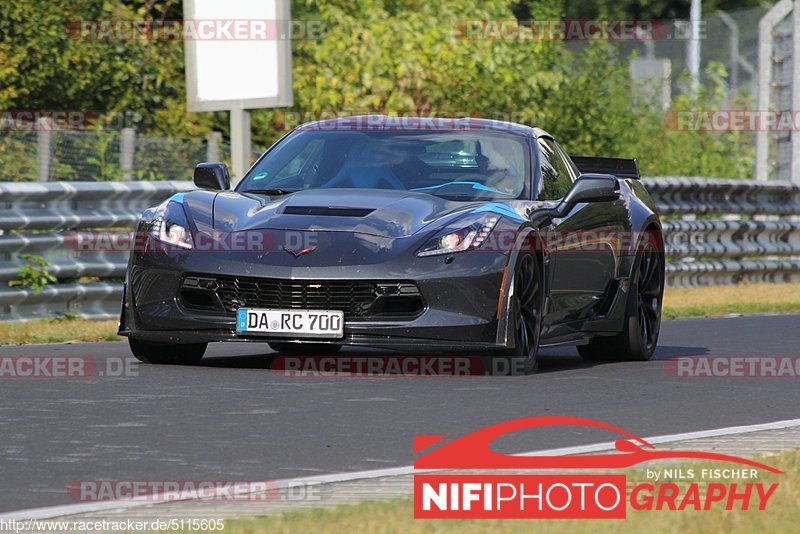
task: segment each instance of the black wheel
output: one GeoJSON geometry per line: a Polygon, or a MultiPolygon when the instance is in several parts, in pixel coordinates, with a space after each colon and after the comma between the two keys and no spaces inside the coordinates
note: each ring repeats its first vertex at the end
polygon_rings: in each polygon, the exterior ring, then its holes
{"type": "Polygon", "coordinates": [[[337,344],[313,343],[272,342],[268,342],[269,347],[276,352],[287,355],[310,356],[328,356],[337,354],[340,351],[342,346],[337,344]]]}
{"type": "Polygon", "coordinates": [[[644,361],[651,359],[655,351],[660,329],[664,285],[664,265],[663,256],[654,243],[650,242],[644,244],[635,265],[626,307],[626,318],[622,331],[613,337],[597,337],[590,344],[578,347],[579,356],[589,360],[644,361]]]}
{"type": "Polygon", "coordinates": [[[513,275],[513,290],[510,300],[510,320],[514,321],[515,348],[496,352],[489,363],[492,374],[526,375],[535,373],[538,367],[537,355],[541,330],[541,325],[543,302],[543,291],[538,263],[534,255],[524,254],[519,259],[513,275]]]}
{"type": "Polygon", "coordinates": [[[132,353],[136,359],[145,363],[160,364],[191,365],[199,363],[203,357],[207,347],[207,343],[187,344],[160,344],[141,341],[132,338],[128,338],[129,346],[132,353]]]}

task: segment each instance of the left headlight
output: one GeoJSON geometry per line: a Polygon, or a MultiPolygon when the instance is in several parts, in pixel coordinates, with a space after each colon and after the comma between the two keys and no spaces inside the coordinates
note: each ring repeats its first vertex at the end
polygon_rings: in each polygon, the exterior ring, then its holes
{"type": "Polygon", "coordinates": [[[469,217],[465,219],[460,219],[453,224],[448,226],[426,242],[415,254],[420,257],[474,250],[482,245],[499,220],[497,215],[482,215],[477,217],[469,217]]]}
{"type": "Polygon", "coordinates": [[[193,242],[189,228],[188,218],[182,206],[178,203],[170,200],[153,222],[152,235],[158,241],[185,249],[193,249],[193,242]]]}

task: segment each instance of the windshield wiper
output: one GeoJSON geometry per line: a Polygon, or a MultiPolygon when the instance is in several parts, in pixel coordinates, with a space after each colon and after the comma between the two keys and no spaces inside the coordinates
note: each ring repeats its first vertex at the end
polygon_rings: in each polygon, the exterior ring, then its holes
{"type": "Polygon", "coordinates": [[[252,189],[240,191],[240,193],[252,193],[256,194],[277,195],[282,195],[291,194],[297,191],[291,190],[287,190],[276,188],[274,189],[252,189]]]}

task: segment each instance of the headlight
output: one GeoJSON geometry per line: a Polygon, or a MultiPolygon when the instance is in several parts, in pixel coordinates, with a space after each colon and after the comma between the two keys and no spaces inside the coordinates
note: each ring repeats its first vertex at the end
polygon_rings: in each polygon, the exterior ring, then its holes
{"type": "Polygon", "coordinates": [[[420,257],[459,252],[476,249],[482,245],[499,220],[499,216],[489,215],[482,215],[476,218],[460,219],[440,232],[432,238],[415,253],[420,257]]]}
{"type": "Polygon", "coordinates": [[[155,239],[161,242],[186,249],[193,249],[193,243],[186,214],[182,206],[178,202],[169,201],[154,221],[152,234],[155,239]]]}

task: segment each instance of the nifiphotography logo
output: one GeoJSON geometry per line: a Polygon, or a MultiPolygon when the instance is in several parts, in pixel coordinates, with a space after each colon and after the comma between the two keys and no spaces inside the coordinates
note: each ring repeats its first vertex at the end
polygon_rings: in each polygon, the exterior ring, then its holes
{"type": "Polygon", "coordinates": [[[455,439],[443,435],[414,436],[415,453],[430,450],[414,461],[414,468],[420,470],[471,470],[470,474],[421,473],[414,476],[414,514],[416,519],[508,519],[512,518],[553,519],[625,519],[629,505],[633,510],[765,510],[779,483],[758,482],[759,471],[783,474],[778,469],[744,458],[705,451],[660,451],[643,439],[618,427],[588,419],[564,416],[544,416],[518,419],[490,426],[455,439]],[[558,427],[581,426],[609,430],[622,436],[615,443],[616,452],[579,456],[514,455],[499,453],[491,449],[492,441],[516,431],[541,427],[558,427]],[[626,474],[595,472],[629,468],[653,460],[681,460],[724,461],[733,466],[724,468],[647,469],[647,482],[636,483],[628,490],[626,474]],[[700,480],[681,485],[657,480],[666,477],[676,478],[693,480],[698,473],[700,480]],[[518,474],[529,470],[549,470],[545,473],[518,474]],[[476,471],[498,470],[494,473],[472,474],[476,471]],[[570,473],[552,473],[554,469],[570,470],[570,473]],[[579,473],[590,469],[593,473],[579,473]]]}

